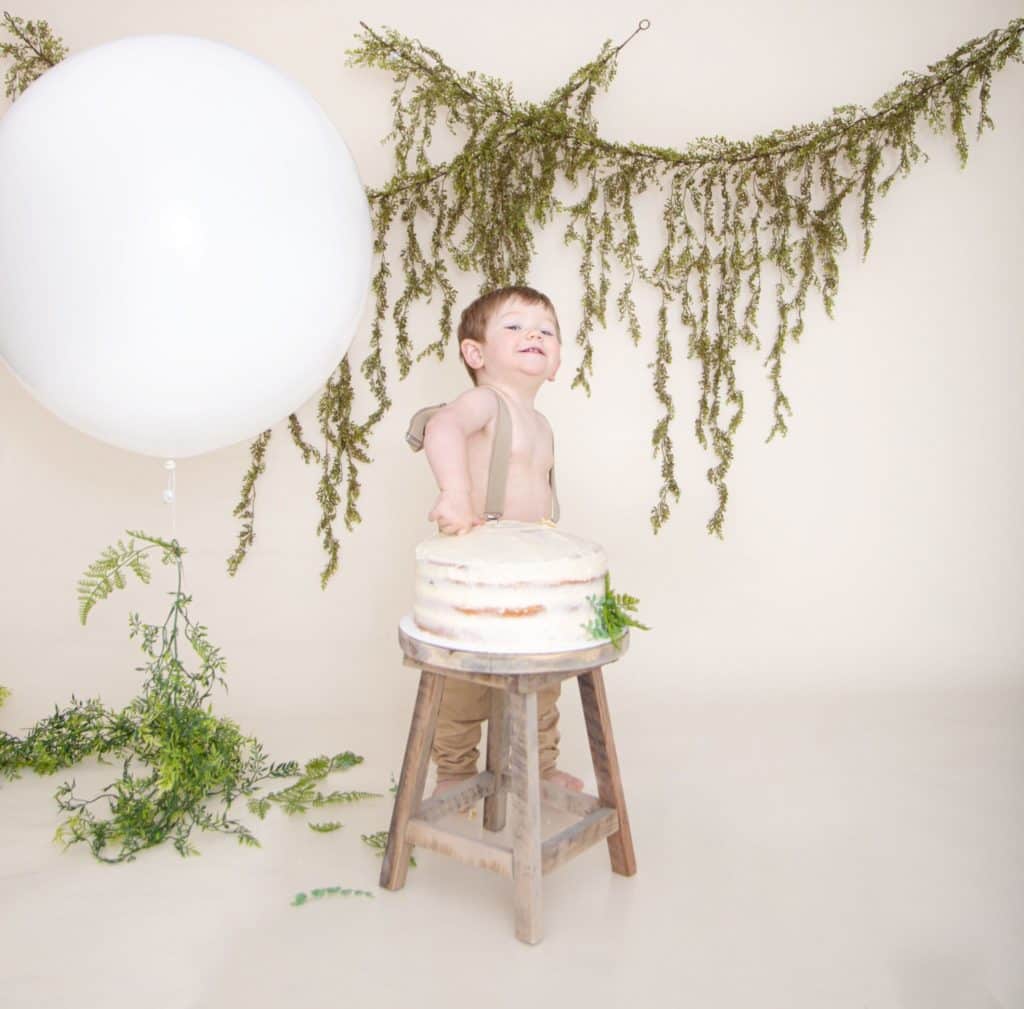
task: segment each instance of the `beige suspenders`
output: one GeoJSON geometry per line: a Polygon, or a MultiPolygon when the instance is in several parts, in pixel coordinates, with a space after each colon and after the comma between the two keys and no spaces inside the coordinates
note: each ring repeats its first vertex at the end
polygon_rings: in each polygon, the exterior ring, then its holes
{"type": "MultiPolygon", "coordinates": [[[[498,413],[495,428],[495,435],[489,467],[485,507],[485,518],[489,520],[500,519],[504,508],[512,433],[511,417],[504,399],[497,391],[490,387],[495,393],[498,404],[498,413]]],[[[422,450],[426,425],[431,416],[447,404],[442,403],[420,409],[412,417],[405,438],[414,452],[422,450]]],[[[554,461],[550,473],[550,484],[552,493],[551,522],[557,522],[559,518],[559,507],[557,497],[554,461]]]]}

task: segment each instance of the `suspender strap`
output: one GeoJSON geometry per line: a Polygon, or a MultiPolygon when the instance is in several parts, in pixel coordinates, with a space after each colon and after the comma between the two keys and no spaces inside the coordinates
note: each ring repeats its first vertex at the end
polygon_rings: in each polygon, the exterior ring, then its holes
{"type": "Polygon", "coordinates": [[[511,445],[512,427],[510,414],[503,397],[491,387],[497,397],[498,407],[494,439],[490,461],[485,506],[485,519],[500,519],[504,510],[511,445]]]}
{"type": "Polygon", "coordinates": [[[405,436],[406,441],[413,451],[419,451],[423,448],[426,425],[431,416],[446,404],[441,404],[422,408],[415,413],[412,418],[405,436]]]}
{"type": "Polygon", "coordinates": [[[550,520],[555,523],[559,522],[560,512],[557,494],[555,472],[554,457],[553,434],[552,436],[552,464],[550,472],[551,502],[551,513],[550,520]]]}

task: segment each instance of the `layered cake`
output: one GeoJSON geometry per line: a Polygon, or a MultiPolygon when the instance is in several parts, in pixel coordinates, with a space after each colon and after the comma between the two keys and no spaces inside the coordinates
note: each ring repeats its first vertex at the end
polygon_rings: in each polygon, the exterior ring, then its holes
{"type": "Polygon", "coordinates": [[[549,523],[502,520],[488,522],[462,535],[437,534],[417,545],[413,622],[424,634],[456,646],[488,651],[547,652],[586,647],[608,639],[595,639],[586,628],[596,614],[587,596],[603,596],[607,557],[598,544],[562,532],[549,523]]]}

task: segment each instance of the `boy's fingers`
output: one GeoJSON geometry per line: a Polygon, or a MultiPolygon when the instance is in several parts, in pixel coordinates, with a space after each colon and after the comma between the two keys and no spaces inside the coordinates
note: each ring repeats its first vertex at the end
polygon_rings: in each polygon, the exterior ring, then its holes
{"type": "MultiPolygon", "coordinates": [[[[461,522],[446,520],[443,516],[438,518],[438,524],[440,532],[448,534],[459,535],[463,535],[477,526],[483,524],[485,520],[483,518],[475,516],[466,524],[461,522]]],[[[430,518],[432,522],[435,513],[432,512],[430,518]]]]}

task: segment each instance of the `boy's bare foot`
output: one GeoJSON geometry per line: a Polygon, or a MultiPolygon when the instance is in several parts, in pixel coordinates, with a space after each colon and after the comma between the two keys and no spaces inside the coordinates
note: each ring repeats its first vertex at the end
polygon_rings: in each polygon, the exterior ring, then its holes
{"type": "MultiPolygon", "coordinates": [[[[467,778],[458,778],[438,781],[430,798],[442,796],[466,782],[467,778]]],[[[477,815],[476,803],[474,805],[462,811],[461,815],[471,819],[475,819],[477,815]]]]}
{"type": "Polygon", "coordinates": [[[453,779],[441,780],[436,783],[435,788],[431,796],[431,798],[444,794],[464,783],[465,779],[453,779]]]}
{"type": "Polygon", "coordinates": [[[574,791],[582,791],[583,785],[582,780],[566,772],[556,769],[544,776],[544,779],[562,787],[574,791]]]}

